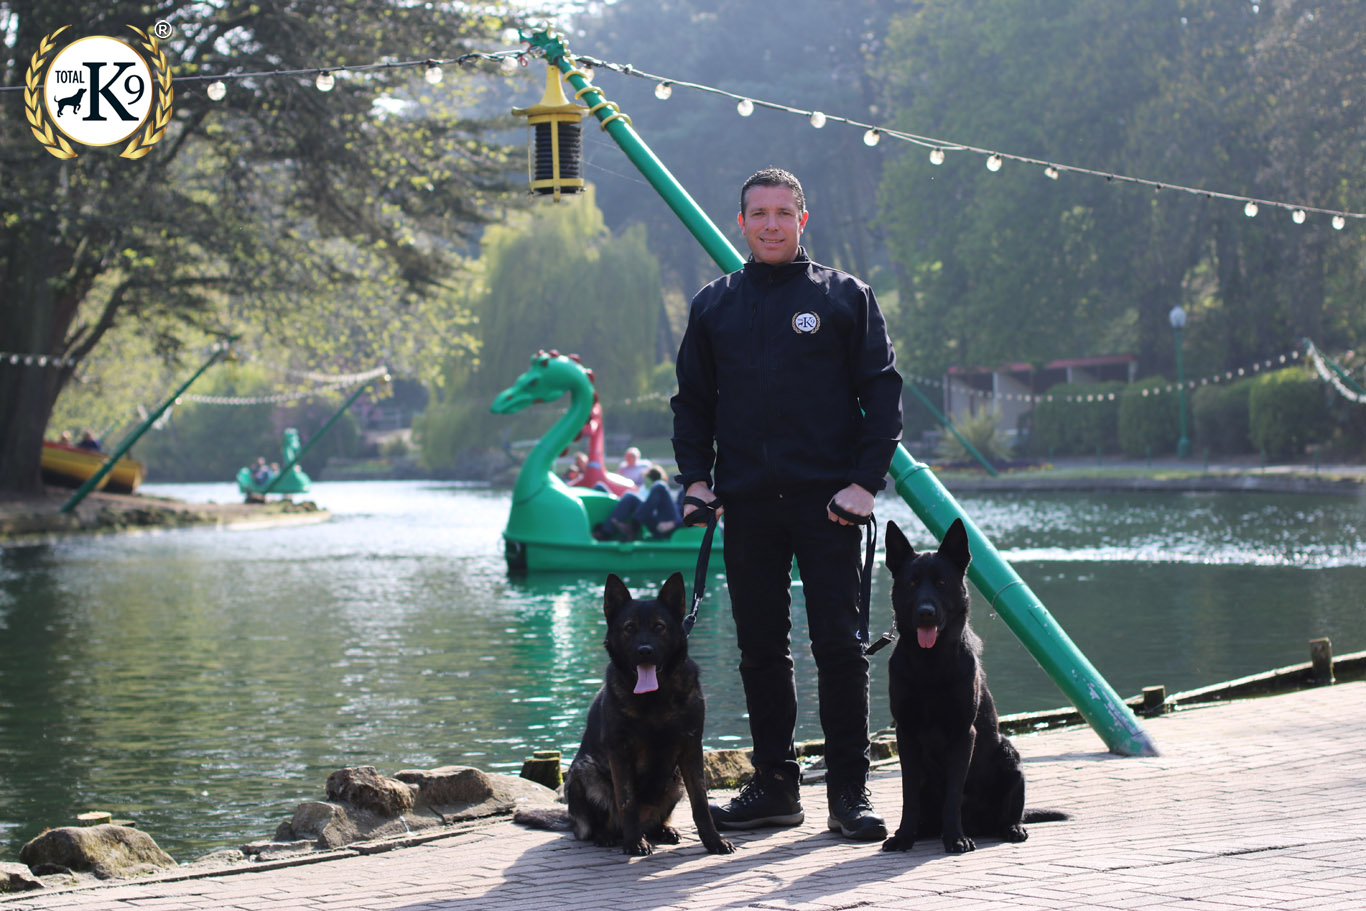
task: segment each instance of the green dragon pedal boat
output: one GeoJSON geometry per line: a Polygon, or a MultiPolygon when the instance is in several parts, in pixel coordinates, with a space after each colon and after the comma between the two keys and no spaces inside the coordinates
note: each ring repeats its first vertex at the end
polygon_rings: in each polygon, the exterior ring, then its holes
{"type": "MultiPolygon", "coordinates": [[[[595,541],[590,530],[608,517],[619,500],[615,495],[591,488],[567,486],[554,472],[554,459],[570,445],[589,421],[596,398],[591,373],[573,357],[542,350],[531,357],[529,368],[509,387],[497,395],[489,410],[496,414],[514,414],[537,402],[554,402],[567,392],[571,398],[568,410],[535,444],[521,467],[513,489],[513,500],[503,537],[508,568],[514,572],[564,571],[582,574],[605,572],[617,573],[690,571],[695,565],[705,531],[704,527],[685,527],[662,539],[644,538],[631,541],[595,541]]],[[[721,529],[713,546],[719,547],[721,529]]],[[[600,420],[594,432],[602,433],[600,420]]]]}

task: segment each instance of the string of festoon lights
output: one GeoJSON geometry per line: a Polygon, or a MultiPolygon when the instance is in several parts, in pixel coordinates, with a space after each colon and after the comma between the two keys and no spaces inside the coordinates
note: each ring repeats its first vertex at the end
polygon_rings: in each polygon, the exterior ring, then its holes
{"type": "Polygon", "coordinates": [[[1358,404],[1366,404],[1366,396],[1359,387],[1355,388],[1349,387],[1340,374],[1330,368],[1324,357],[1312,341],[1306,340],[1306,349],[1316,371],[1324,382],[1331,384],[1340,395],[1352,402],[1358,404]]]}
{"type": "MultiPolygon", "coordinates": [[[[1366,219],[1366,213],[1240,195],[1037,158],[891,128],[817,110],[791,106],[731,92],[716,87],[646,72],[634,66],[575,54],[574,63],[589,79],[598,69],[655,82],[655,97],[667,101],[679,87],[734,100],[737,115],[749,118],[758,107],[806,118],[813,128],[820,129],[835,123],[863,130],[863,142],[870,147],[878,145],[884,137],[928,148],[928,159],[932,165],[942,165],[952,152],[983,156],[987,170],[998,173],[1009,162],[1040,168],[1047,179],[1059,180],[1065,173],[1099,178],[1108,182],[1146,186],[1157,192],[1171,191],[1240,203],[1246,216],[1255,217],[1264,209],[1284,210],[1294,224],[1305,224],[1311,213],[1328,217],[1333,228],[1341,231],[1349,219],[1366,219]]],[[[446,66],[465,67],[480,63],[495,63],[504,74],[511,74],[545,54],[538,46],[490,52],[473,52],[450,58],[437,57],[333,66],[175,76],[172,83],[180,85],[203,83],[205,95],[214,102],[226,99],[229,85],[257,79],[311,77],[318,92],[332,92],[340,74],[362,74],[369,71],[422,68],[424,81],[434,86],[443,82],[446,66]]],[[[0,92],[24,89],[23,85],[0,87],[0,92]]]]}
{"type": "Polygon", "coordinates": [[[1366,214],[1228,193],[1047,160],[894,129],[816,110],[791,106],[739,94],[703,84],[684,81],[643,71],[629,64],[619,64],[577,55],[578,67],[600,68],[655,82],[655,97],[663,101],[670,99],[675,88],[685,88],[734,100],[738,116],[749,117],[760,107],[784,113],[805,117],[814,129],[824,129],[829,123],[842,124],[863,130],[863,142],[870,147],[877,146],[884,137],[928,148],[928,160],[933,165],[943,165],[951,153],[968,153],[984,156],[987,171],[999,172],[1007,161],[1041,168],[1044,177],[1057,181],[1066,173],[1102,178],[1107,181],[1145,186],[1157,192],[1172,191],[1242,203],[1246,217],[1256,217],[1263,208],[1285,210],[1294,224],[1305,224],[1310,213],[1328,216],[1333,229],[1342,230],[1349,219],[1364,219],[1366,214]]]}
{"type": "MultiPolygon", "coordinates": [[[[903,377],[921,385],[937,388],[950,387],[954,395],[965,395],[971,398],[1029,403],[1056,402],[1079,404],[1118,400],[1124,393],[1120,391],[1083,394],[1051,394],[999,393],[989,390],[975,389],[954,381],[909,374],[903,377]]],[[[1140,393],[1144,397],[1178,392],[1183,388],[1190,390],[1205,386],[1234,381],[1291,364],[1303,356],[1296,350],[1255,362],[1249,366],[1232,369],[1201,378],[1188,380],[1181,384],[1172,383],[1165,386],[1144,388],[1140,393]]]]}
{"type": "Polygon", "coordinates": [[[176,401],[200,404],[234,406],[289,403],[313,396],[325,391],[333,391],[377,379],[389,373],[389,368],[382,365],[367,371],[348,374],[333,375],[285,369],[280,371],[290,378],[304,380],[317,384],[317,388],[268,395],[250,396],[219,396],[192,394],[183,395],[176,401]]]}

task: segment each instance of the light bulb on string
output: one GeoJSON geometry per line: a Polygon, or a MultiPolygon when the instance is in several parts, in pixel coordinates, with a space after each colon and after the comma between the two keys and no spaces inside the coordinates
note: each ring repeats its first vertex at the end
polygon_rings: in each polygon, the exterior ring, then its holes
{"type": "Polygon", "coordinates": [[[1050,165],[1045,168],[1044,173],[1045,177],[1051,180],[1059,180],[1059,172],[1057,168],[1051,165],[1050,165]]]}
{"type": "Polygon", "coordinates": [[[666,100],[670,98],[672,93],[672,85],[668,82],[660,82],[655,88],[654,93],[656,98],[660,100],[666,100]]]}
{"type": "Polygon", "coordinates": [[[1340,215],[1334,215],[1331,222],[1332,226],[1335,230],[1341,230],[1345,227],[1346,221],[1344,216],[1340,215]]]}
{"type": "Polygon", "coordinates": [[[826,125],[827,119],[825,113],[818,111],[813,111],[809,117],[809,122],[813,128],[820,129],[826,125]]]}
{"type": "Polygon", "coordinates": [[[1259,209],[1256,203],[1252,201],[1248,201],[1245,205],[1244,210],[1245,215],[1250,218],[1255,217],[1258,213],[1259,209]]]}
{"type": "Polygon", "coordinates": [[[518,67],[518,57],[510,55],[502,58],[499,65],[502,72],[506,74],[510,74],[515,73],[518,67]]]}
{"type": "Polygon", "coordinates": [[[986,164],[987,169],[993,172],[997,172],[1001,169],[1003,161],[999,154],[993,153],[988,158],[986,164]]]}
{"type": "Polygon", "coordinates": [[[945,160],[945,152],[937,147],[930,152],[929,159],[932,165],[941,165],[945,160]]]}
{"type": "Polygon", "coordinates": [[[872,147],[877,145],[880,140],[880,131],[876,128],[871,128],[864,133],[863,140],[866,146],[872,147]]]}
{"type": "Polygon", "coordinates": [[[320,71],[315,80],[315,85],[318,90],[322,92],[329,92],[334,88],[335,82],[335,78],[331,72],[327,71],[320,71]]]}
{"type": "Polygon", "coordinates": [[[221,101],[226,95],[226,86],[224,82],[220,81],[214,81],[209,84],[206,89],[206,94],[209,99],[213,101],[221,101]]]}
{"type": "Polygon", "coordinates": [[[751,100],[743,97],[736,105],[736,109],[738,114],[743,117],[747,117],[751,116],[754,110],[754,106],[751,100]]]}
{"type": "Polygon", "coordinates": [[[427,83],[432,85],[436,85],[441,83],[443,79],[443,72],[441,67],[434,62],[428,62],[424,74],[424,78],[427,83]]]}
{"type": "Polygon", "coordinates": [[[1303,224],[1306,219],[1306,212],[1302,209],[1296,208],[1298,209],[1293,210],[1291,215],[1292,221],[1296,224],[1303,224]]]}

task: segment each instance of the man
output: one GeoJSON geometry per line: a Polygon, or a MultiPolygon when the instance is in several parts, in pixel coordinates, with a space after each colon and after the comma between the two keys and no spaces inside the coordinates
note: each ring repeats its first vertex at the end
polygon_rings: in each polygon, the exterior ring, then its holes
{"type": "Polygon", "coordinates": [[[801,575],[818,685],[830,804],[828,827],[856,840],[882,840],[887,830],[868,799],[868,663],[859,640],[858,598],[863,531],[831,510],[831,503],[856,516],[870,516],[901,433],[901,382],[881,311],[870,288],[854,277],[810,261],[799,241],[808,218],[801,183],[789,172],[767,168],[750,177],[742,187],[738,222],[752,255],[744,267],[707,285],[693,299],[677,362],[678,391],[673,400],[675,457],[687,495],[706,502],[719,498],[726,514],[724,553],[754,747],[755,776],[730,804],[712,809],[719,826],[730,828],[800,824],[803,819],[794,742],[797,707],[790,641],[791,569],[794,556],[801,575]]]}
{"type": "Polygon", "coordinates": [[[625,450],[623,458],[618,467],[617,473],[629,479],[639,488],[643,488],[645,471],[654,465],[650,460],[642,458],[639,448],[632,446],[625,450]]]}

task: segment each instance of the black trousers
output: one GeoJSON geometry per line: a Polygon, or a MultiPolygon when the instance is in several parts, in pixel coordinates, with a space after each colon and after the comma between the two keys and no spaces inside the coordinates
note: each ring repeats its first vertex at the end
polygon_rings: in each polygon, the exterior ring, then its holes
{"type": "Polygon", "coordinates": [[[812,652],[818,673],[819,716],[825,737],[828,786],[864,785],[868,771],[869,666],[859,639],[858,598],[864,533],[861,527],[841,525],[826,518],[826,505],[836,490],[805,492],[760,500],[727,499],[725,509],[724,552],[728,587],[741,657],[740,669],[749,715],[756,770],[796,769],[795,738],[797,703],[791,645],[791,573],[794,557],[802,580],[812,652]]]}

